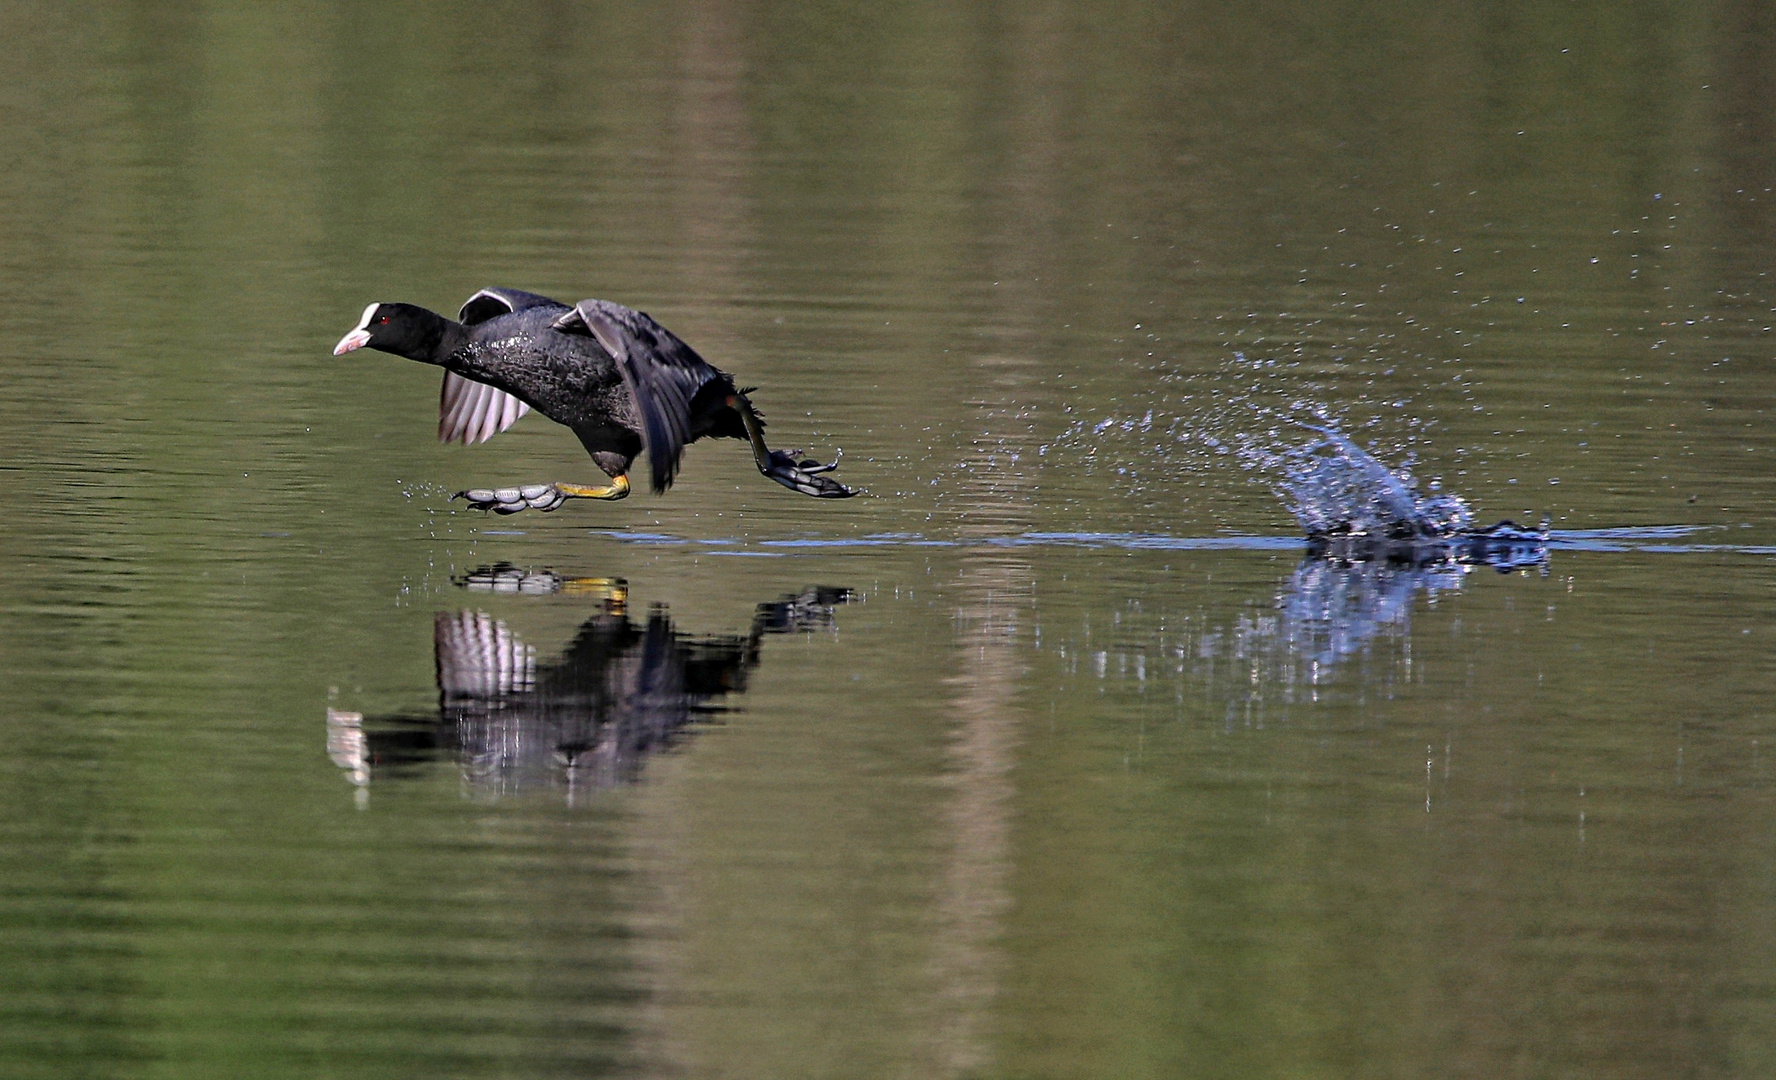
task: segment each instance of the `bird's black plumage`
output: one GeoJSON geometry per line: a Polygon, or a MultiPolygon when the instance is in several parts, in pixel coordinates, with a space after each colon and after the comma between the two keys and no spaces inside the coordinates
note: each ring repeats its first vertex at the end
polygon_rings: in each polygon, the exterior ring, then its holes
{"type": "Polygon", "coordinates": [[[825,468],[764,447],[761,422],[730,376],[706,362],[696,351],[646,314],[608,301],[589,299],[570,306],[536,294],[506,289],[484,289],[465,302],[456,321],[415,305],[391,303],[369,305],[359,325],[338,344],[335,355],[366,346],[447,369],[440,404],[440,438],[480,441],[506,428],[530,407],[573,430],[598,466],[613,477],[624,477],[634,459],[646,449],[652,489],[661,493],[673,483],[684,447],[702,437],[752,439],[760,471],[788,487],[819,497],[841,497],[854,492],[817,474],[825,468]]]}

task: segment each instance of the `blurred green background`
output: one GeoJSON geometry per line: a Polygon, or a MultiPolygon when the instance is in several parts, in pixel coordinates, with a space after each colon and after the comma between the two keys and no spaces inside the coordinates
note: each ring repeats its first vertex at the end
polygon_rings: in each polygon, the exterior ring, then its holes
{"type": "Polygon", "coordinates": [[[0,1073],[19,1076],[1765,1076],[1774,1068],[1771,734],[1776,186],[1776,14],[1765,4],[172,4],[0,4],[0,281],[9,300],[0,338],[0,551],[12,573],[0,611],[0,1073]],[[750,386],[780,445],[844,451],[851,502],[802,500],[758,477],[739,443],[697,444],[671,494],[491,520],[446,501],[457,488],[596,476],[571,434],[536,416],[475,449],[433,441],[437,371],[379,354],[328,355],[372,299],[454,307],[487,284],[642,307],[750,386]],[[745,691],[625,784],[571,803],[553,790],[498,793],[447,751],[356,787],[327,754],[326,711],[436,716],[435,614],[483,610],[548,661],[595,610],[586,597],[470,594],[456,580],[499,561],[627,581],[632,619],[659,604],[688,636],[744,633],[757,606],[816,582],[857,590],[828,628],[765,638],[745,691]],[[1555,553],[1547,574],[1332,580],[1350,606],[1303,624],[1288,603],[1319,597],[1288,546],[1199,551],[1176,541],[1296,532],[1277,497],[1216,448],[1312,408],[1496,518],[1548,515],[1558,529],[1699,526],[1679,542],[1555,553]]]}

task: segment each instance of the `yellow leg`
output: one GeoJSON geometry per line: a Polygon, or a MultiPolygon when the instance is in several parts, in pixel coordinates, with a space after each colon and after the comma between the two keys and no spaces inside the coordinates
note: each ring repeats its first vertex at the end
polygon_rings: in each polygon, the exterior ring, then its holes
{"type": "Polygon", "coordinates": [[[542,484],[500,489],[473,489],[457,493],[451,497],[466,499],[472,508],[507,515],[530,509],[547,512],[557,509],[569,498],[575,497],[608,500],[623,499],[630,493],[630,483],[626,475],[614,477],[611,485],[599,487],[564,484],[542,484]]]}
{"type": "Polygon", "coordinates": [[[627,497],[632,489],[627,474],[615,477],[609,486],[588,486],[558,483],[554,486],[563,496],[607,500],[617,500],[627,497]]]}

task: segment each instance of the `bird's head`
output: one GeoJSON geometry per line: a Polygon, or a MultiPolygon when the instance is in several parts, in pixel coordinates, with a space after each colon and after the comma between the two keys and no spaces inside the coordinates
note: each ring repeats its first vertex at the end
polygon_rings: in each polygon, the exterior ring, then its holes
{"type": "Polygon", "coordinates": [[[448,323],[440,316],[424,308],[404,303],[372,303],[366,307],[358,325],[341,339],[332,352],[336,357],[365,346],[413,359],[429,359],[436,350],[448,323]]]}

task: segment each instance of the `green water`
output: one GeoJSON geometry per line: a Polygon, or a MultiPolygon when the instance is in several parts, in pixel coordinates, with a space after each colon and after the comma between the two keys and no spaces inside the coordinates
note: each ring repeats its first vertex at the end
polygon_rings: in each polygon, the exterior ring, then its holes
{"type": "Polygon", "coordinates": [[[1383,1077],[1762,1077],[1776,1071],[1776,617],[1776,190],[1776,20],[1762,4],[1407,5],[181,5],[0,3],[0,326],[0,554],[9,570],[0,619],[0,1076],[1383,1077]],[[571,434],[536,416],[474,449],[434,442],[437,371],[377,353],[328,354],[372,299],[454,307],[487,284],[646,309],[749,386],[781,446],[843,452],[850,502],[805,500],[759,477],[739,443],[698,443],[670,495],[489,519],[445,498],[460,487],[597,478],[571,434]],[[544,755],[523,776],[482,767],[441,705],[441,616],[497,627],[544,668],[633,685],[637,651],[595,668],[563,659],[588,626],[658,628],[729,684],[606,783],[544,755]],[[1568,538],[1538,571],[1416,577],[1303,565],[1283,503],[1222,450],[1293,402],[1324,410],[1383,457],[1468,498],[1482,521],[1549,519],[1568,538]],[[495,564],[622,581],[525,596],[468,589],[467,575],[495,564]],[[831,612],[766,634],[758,610],[815,584],[852,590],[831,612]],[[354,760],[329,709],[386,751],[354,760]]]}

